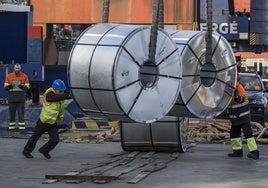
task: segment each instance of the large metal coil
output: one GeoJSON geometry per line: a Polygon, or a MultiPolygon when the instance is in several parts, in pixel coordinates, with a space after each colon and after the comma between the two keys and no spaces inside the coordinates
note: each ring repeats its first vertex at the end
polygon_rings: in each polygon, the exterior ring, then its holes
{"type": "Polygon", "coordinates": [[[149,62],[148,59],[150,40],[150,26],[131,25],[100,23],[86,29],[80,36],[75,43],[69,56],[68,69],[68,83],[74,100],[85,114],[97,118],[103,118],[111,120],[126,121],[134,121],[144,123],[148,123],[156,121],[165,116],[171,109],[177,100],[180,91],[181,75],[181,63],[178,49],[175,43],[165,31],[160,29],[158,31],[157,44],[155,58],[155,62],[149,62]]]}
{"type": "Polygon", "coordinates": [[[197,31],[167,31],[176,43],[179,49],[182,63],[182,80],[180,94],[176,103],[168,115],[186,117],[209,118],[213,118],[218,116],[226,109],[230,102],[235,89],[236,79],[236,64],[234,55],[231,47],[226,39],[217,33],[212,33],[212,63],[207,63],[205,58],[206,50],[205,32],[197,31]]]}

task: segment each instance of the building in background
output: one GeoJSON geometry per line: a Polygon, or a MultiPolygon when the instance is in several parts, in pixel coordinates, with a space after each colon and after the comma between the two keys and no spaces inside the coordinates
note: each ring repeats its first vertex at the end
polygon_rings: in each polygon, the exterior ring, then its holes
{"type": "MultiPolygon", "coordinates": [[[[42,26],[43,30],[43,37],[44,65],[66,65],[71,48],[76,39],[83,30],[93,24],[101,22],[102,14],[102,0],[48,0],[44,1],[36,0],[1,0],[0,2],[3,3],[28,4],[33,6],[34,12],[33,19],[34,25],[42,26]]],[[[137,0],[133,1],[127,0],[110,0],[109,22],[114,23],[141,24],[151,24],[152,20],[152,0],[137,0]]],[[[198,28],[196,24],[198,0],[164,0],[164,22],[167,27],[179,30],[193,30],[198,28]]],[[[252,70],[257,63],[258,70],[262,63],[265,78],[268,74],[267,69],[267,63],[268,53],[257,54],[250,52],[242,52],[236,51],[235,56],[241,56],[243,60],[243,66],[245,66],[246,70],[252,70]]],[[[238,16],[249,14],[250,10],[250,4],[251,0],[233,0],[235,12],[238,16]]],[[[229,0],[216,0],[219,1],[224,1],[229,2],[229,0]]],[[[222,10],[222,12],[228,12],[228,10],[222,10]]]]}

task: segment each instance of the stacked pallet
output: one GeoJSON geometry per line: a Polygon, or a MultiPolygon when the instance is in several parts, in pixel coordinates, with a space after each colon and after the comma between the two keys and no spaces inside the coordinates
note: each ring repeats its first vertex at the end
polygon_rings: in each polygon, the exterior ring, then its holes
{"type": "Polygon", "coordinates": [[[251,123],[253,124],[251,124],[253,128],[254,136],[256,137],[256,141],[260,143],[267,144],[268,144],[268,133],[267,135],[268,131],[267,133],[268,127],[268,123],[266,122],[264,126],[258,123],[254,122],[251,123]]]}
{"type": "MultiPolygon", "coordinates": [[[[227,119],[198,119],[194,120],[191,120],[189,124],[188,133],[188,142],[211,143],[221,143],[225,144],[230,142],[230,137],[229,133],[231,126],[231,122],[227,119]]],[[[87,143],[101,143],[104,141],[116,142],[120,142],[120,130],[119,125],[115,126],[106,126],[102,125],[97,127],[87,127],[84,129],[80,129],[76,128],[68,131],[61,135],[61,141],[64,142],[87,143]]],[[[264,125],[264,126],[260,124],[255,122],[251,122],[253,130],[253,134],[255,137],[258,143],[262,143],[267,144],[268,142],[268,137],[267,135],[268,123],[264,125]]]]}
{"type": "Polygon", "coordinates": [[[111,127],[107,127],[109,126],[103,127],[103,126],[99,128],[94,128],[76,129],[72,129],[67,132],[63,133],[60,137],[61,142],[72,143],[101,143],[105,141],[111,141],[116,142],[120,141],[120,135],[119,126],[111,127]]]}
{"type": "Polygon", "coordinates": [[[188,141],[191,142],[210,143],[223,143],[229,140],[229,131],[231,127],[231,123],[229,120],[221,119],[199,119],[201,120],[190,121],[189,126],[188,137],[188,141]]]}
{"type": "MultiPolygon", "coordinates": [[[[227,119],[202,119],[198,120],[192,121],[189,124],[188,137],[188,141],[190,142],[211,143],[223,143],[230,142],[230,136],[229,134],[231,126],[231,122],[227,119]]],[[[264,126],[256,122],[251,122],[251,125],[253,130],[253,134],[256,139],[258,143],[268,143],[267,132],[268,126],[267,122],[264,126]]],[[[243,137],[243,132],[242,135],[243,137]]]]}

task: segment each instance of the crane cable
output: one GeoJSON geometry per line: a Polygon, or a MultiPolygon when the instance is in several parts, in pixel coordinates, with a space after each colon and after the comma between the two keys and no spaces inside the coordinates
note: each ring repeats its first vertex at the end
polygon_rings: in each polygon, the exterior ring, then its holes
{"type": "Polygon", "coordinates": [[[159,23],[159,12],[160,0],[153,0],[153,6],[152,23],[150,36],[149,53],[149,60],[147,60],[151,63],[155,63],[156,43],[157,44],[158,27],[159,23]]]}
{"type": "Polygon", "coordinates": [[[165,29],[164,28],[164,4],[163,0],[160,0],[159,5],[159,28],[165,29]]]}
{"type": "Polygon", "coordinates": [[[206,50],[205,59],[206,63],[212,63],[212,12],[213,14],[212,9],[212,0],[206,0],[206,4],[207,18],[206,22],[207,22],[206,40],[206,50]]]}
{"type": "MultiPolygon", "coordinates": [[[[163,0],[153,0],[153,6],[152,23],[150,36],[149,53],[149,60],[147,60],[151,63],[155,63],[155,57],[157,41],[158,29],[158,27],[163,28],[164,28],[164,5],[163,0]]],[[[102,23],[108,23],[109,13],[110,4],[110,0],[103,0],[102,21],[102,23]]]]}
{"type": "Polygon", "coordinates": [[[103,5],[102,9],[103,7],[102,12],[102,23],[108,23],[109,17],[110,2],[110,0],[103,0],[103,2],[102,0],[103,5]]]}

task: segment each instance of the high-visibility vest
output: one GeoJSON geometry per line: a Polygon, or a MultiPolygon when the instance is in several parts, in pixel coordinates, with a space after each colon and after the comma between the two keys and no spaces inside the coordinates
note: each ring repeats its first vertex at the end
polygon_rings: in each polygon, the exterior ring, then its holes
{"type": "Polygon", "coordinates": [[[55,93],[55,90],[52,88],[48,88],[50,89],[47,89],[43,96],[43,104],[40,116],[40,119],[42,123],[53,124],[57,123],[58,121],[63,120],[64,114],[64,100],[54,102],[50,102],[46,100],[46,96],[49,92],[53,91],[51,92],[55,93]]]}

